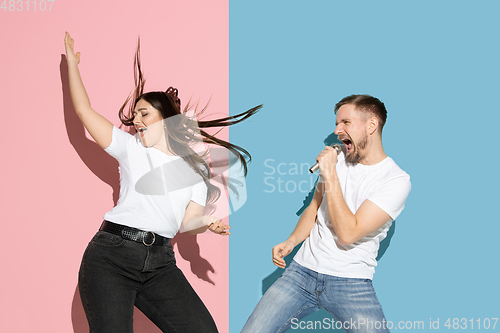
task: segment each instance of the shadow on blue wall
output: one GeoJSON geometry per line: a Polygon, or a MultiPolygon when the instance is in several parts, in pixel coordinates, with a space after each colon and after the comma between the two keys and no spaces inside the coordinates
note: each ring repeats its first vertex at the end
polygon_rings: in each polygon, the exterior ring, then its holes
{"type": "MultiPolygon", "coordinates": [[[[380,261],[390,245],[391,240],[395,232],[396,221],[394,221],[391,226],[385,239],[381,242],[376,260],[380,261]]],[[[271,286],[282,274],[284,270],[278,267],[275,271],[262,280],[262,296],[271,286]]],[[[331,315],[327,311],[322,309],[302,319],[302,321],[313,321],[311,322],[321,321],[325,318],[331,318],[331,315]]],[[[317,178],[313,188],[303,200],[303,206],[295,213],[299,217],[308,206],[312,200],[317,184],[318,180],[317,178]]],[[[332,133],[326,137],[324,141],[325,147],[336,143],[342,144],[334,133],[332,133]]],[[[293,258],[302,245],[300,242],[289,255],[284,258],[287,266],[290,264],[293,258]]],[[[312,333],[316,332],[315,330],[298,328],[293,330],[294,332],[307,330],[307,332],[312,333]]],[[[337,331],[342,332],[344,330],[331,328],[332,331],[337,331]]]]}

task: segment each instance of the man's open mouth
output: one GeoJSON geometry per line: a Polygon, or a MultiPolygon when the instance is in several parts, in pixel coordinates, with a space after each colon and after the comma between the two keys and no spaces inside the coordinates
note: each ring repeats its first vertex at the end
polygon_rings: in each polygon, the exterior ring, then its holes
{"type": "Polygon", "coordinates": [[[347,139],[342,139],[341,141],[345,146],[348,154],[349,153],[353,150],[354,147],[352,141],[346,138],[347,139]]]}

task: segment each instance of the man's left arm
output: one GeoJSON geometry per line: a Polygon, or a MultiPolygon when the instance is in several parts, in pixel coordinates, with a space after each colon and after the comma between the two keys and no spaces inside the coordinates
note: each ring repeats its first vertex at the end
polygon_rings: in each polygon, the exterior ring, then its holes
{"type": "Polygon", "coordinates": [[[326,197],[330,220],[337,235],[340,245],[348,245],[354,243],[365,236],[375,231],[381,227],[392,218],[389,215],[375,204],[369,200],[365,200],[354,214],[351,211],[344,200],[336,172],[335,170],[328,179],[325,178],[326,197]]]}
{"type": "Polygon", "coordinates": [[[335,151],[330,151],[328,146],[325,150],[324,158],[319,158],[320,167],[325,183],[325,192],[330,219],[339,241],[340,245],[348,245],[354,243],[360,239],[382,227],[387,222],[392,218],[390,215],[376,204],[369,200],[365,200],[358,209],[354,215],[347,205],[343,196],[336,170],[337,157],[335,151]]]}

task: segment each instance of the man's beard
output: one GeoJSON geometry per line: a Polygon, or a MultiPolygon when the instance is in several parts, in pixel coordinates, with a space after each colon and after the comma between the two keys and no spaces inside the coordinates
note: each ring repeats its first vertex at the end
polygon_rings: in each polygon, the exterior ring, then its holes
{"type": "Polygon", "coordinates": [[[366,147],[368,143],[368,137],[366,134],[365,137],[355,145],[353,141],[354,151],[346,155],[345,161],[347,165],[354,166],[358,164],[365,156],[362,153],[362,149],[363,151],[366,147]]]}

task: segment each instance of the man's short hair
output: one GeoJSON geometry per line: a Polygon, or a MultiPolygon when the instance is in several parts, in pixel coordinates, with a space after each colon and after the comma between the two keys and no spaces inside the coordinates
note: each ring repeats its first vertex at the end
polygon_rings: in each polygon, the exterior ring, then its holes
{"type": "Polygon", "coordinates": [[[384,125],[385,125],[387,117],[387,111],[383,102],[376,98],[372,96],[368,95],[351,95],[344,98],[335,105],[334,113],[336,114],[340,107],[347,104],[352,104],[356,106],[356,110],[365,113],[371,113],[379,119],[379,129],[381,134],[384,125]]]}

